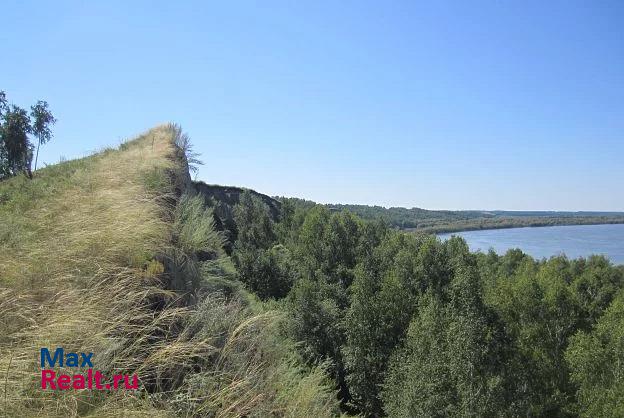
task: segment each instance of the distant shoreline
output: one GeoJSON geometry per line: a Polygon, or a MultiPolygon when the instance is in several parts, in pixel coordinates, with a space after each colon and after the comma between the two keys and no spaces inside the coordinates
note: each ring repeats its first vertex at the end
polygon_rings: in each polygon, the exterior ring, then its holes
{"type": "Polygon", "coordinates": [[[547,218],[543,221],[534,220],[529,223],[507,223],[487,225],[488,222],[478,225],[444,225],[432,227],[416,228],[406,228],[401,230],[412,233],[435,234],[443,234],[465,232],[487,230],[509,229],[528,228],[538,228],[560,226],[591,225],[603,225],[624,224],[624,218],[612,219],[587,219],[571,218],[559,219],[547,218]]]}

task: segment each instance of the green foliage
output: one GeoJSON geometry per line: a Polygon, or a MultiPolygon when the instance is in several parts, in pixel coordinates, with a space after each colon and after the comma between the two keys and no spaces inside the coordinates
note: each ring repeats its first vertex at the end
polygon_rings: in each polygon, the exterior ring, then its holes
{"type": "Polygon", "coordinates": [[[493,314],[481,304],[470,273],[460,273],[453,282],[453,295],[447,305],[431,292],[421,300],[419,311],[410,325],[404,348],[399,350],[393,355],[383,393],[386,411],[390,416],[413,417],[447,416],[462,417],[474,417],[507,415],[509,406],[506,399],[508,382],[505,367],[507,359],[507,340],[502,327],[493,314]]]}
{"type": "Polygon", "coordinates": [[[217,292],[208,293],[188,320],[186,331],[189,347],[201,346],[206,349],[187,365],[186,378],[172,393],[172,405],[177,416],[241,416],[254,417],[277,416],[301,416],[328,417],[338,415],[337,403],[322,367],[306,367],[297,355],[292,342],[280,335],[278,331],[282,319],[278,312],[263,310],[262,306],[249,304],[243,290],[226,298],[217,292]]]}
{"type": "Polygon", "coordinates": [[[291,331],[297,340],[305,342],[306,357],[313,360],[320,358],[332,358],[340,355],[340,348],[343,342],[341,326],[342,320],[342,309],[346,302],[346,293],[338,286],[325,283],[319,283],[306,279],[301,279],[293,288],[288,297],[288,303],[292,314],[291,331]]]}
{"type": "Polygon", "coordinates": [[[172,246],[166,254],[165,262],[170,280],[170,287],[181,292],[194,292],[199,288],[202,277],[201,260],[216,260],[224,255],[223,249],[224,239],[220,233],[215,231],[211,208],[205,208],[203,198],[184,193],[179,200],[174,211],[172,246]]]}
{"type": "Polygon", "coordinates": [[[570,379],[570,369],[564,358],[571,337],[579,330],[591,329],[601,316],[616,292],[624,283],[619,269],[615,269],[603,257],[593,257],[588,260],[581,259],[571,262],[563,257],[554,257],[547,261],[538,263],[514,250],[490,264],[485,276],[496,278],[486,286],[486,298],[501,316],[514,339],[516,362],[524,365],[522,373],[518,375],[518,386],[522,388],[527,399],[527,408],[533,415],[566,416],[572,414],[576,387],[570,379]]]}
{"type": "Polygon", "coordinates": [[[273,227],[273,222],[270,216],[268,208],[263,201],[246,190],[240,197],[239,204],[234,207],[234,218],[237,228],[238,233],[236,247],[241,248],[267,249],[271,247],[275,240],[275,235],[273,227]]]}
{"type": "Polygon", "coordinates": [[[569,347],[566,353],[566,358],[571,370],[571,379],[578,386],[577,399],[578,412],[584,417],[605,417],[624,416],[624,293],[620,292],[619,296],[613,302],[603,315],[598,320],[594,329],[589,332],[582,331],[572,337],[569,347]]]}
{"type": "MultiPolygon", "coordinates": [[[[577,411],[599,414],[611,407],[620,391],[619,374],[603,377],[599,366],[592,372],[588,347],[596,348],[598,340],[604,348],[597,353],[609,361],[618,361],[618,341],[608,339],[604,330],[598,339],[597,330],[614,328],[616,320],[606,321],[605,310],[624,286],[624,268],[612,266],[605,258],[598,256],[571,261],[561,256],[539,262],[515,249],[500,257],[495,252],[471,254],[464,240],[456,237],[443,242],[434,237],[402,233],[389,228],[384,220],[366,221],[349,212],[296,199],[283,199],[279,221],[273,224],[265,206],[247,196],[236,209],[236,225],[240,230],[234,255],[240,278],[263,299],[287,296],[281,307],[289,314],[285,332],[300,343],[300,353],[309,364],[328,363],[344,409],[370,416],[574,416],[577,411]],[[285,254],[284,260],[274,263],[267,254],[278,244],[285,254]],[[592,379],[599,379],[599,387],[612,392],[602,397],[590,390],[592,379]],[[568,346],[580,330],[575,346],[574,357],[568,346]]],[[[520,222],[532,222],[530,214],[522,214],[520,222]]],[[[583,218],[569,213],[569,220],[584,222],[583,218]]],[[[544,213],[549,222],[557,222],[555,215],[544,213]]],[[[496,220],[505,213],[496,213],[491,216],[496,220]]]]}
{"type": "Polygon", "coordinates": [[[389,274],[379,281],[377,276],[369,270],[362,268],[357,270],[356,279],[351,288],[351,304],[347,312],[346,325],[346,335],[347,343],[344,348],[348,375],[346,379],[355,404],[366,413],[375,415],[381,413],[382,405],[379,396],[380,385],[384,381],[388,361],[392,352],[403,336],[415,305],[407,290],[394,274],[389,274]]]}
{"type": "Polygon", "coordinates": [[[302,262],[305,277],[322,277],[331,282],[338,283],[345,287],[349,286],[353,278],[350,271],[355,267],[360,234],[360,225],[358,220],[352,215],[346,212],[331,214],[327,209],[320,207],[315,207],[307,213],[298,236],[297,256],[302,262]]]}
{"type": "Polygon", "coordinates": [[[14,176],[22,172],[29,173],[32,156],[32,145],[28,139],[28,135],[31,131],[30,121],[27,112],[23,109],[13,105],[3,115],[3,119],[0,131],[3,146],[2,147],[5,159],[2,163],[3,168],[2,171],[5,176],[14,176]]]}
{"type": "Polygon", "coordinates": [[[26,110],[15,105],[9,105],[4,92],[0,90],[0,179],[16,175],[23,172],[32,178],[31,167],[34,147],[28,137],[31,133],[38,139],[37,156],[40,144],[48,142],[52,137],[50,126],[56,122],[45,101],[38,101],[36,105],[32,106],[30,117],[26,110]]]}
{"type": "Polygon", "coordinates": [[[415,281],[417,277],[415,258],[407,256],[410,251],[418,252],[418,240],[412,236],[395,234],[386,236],[372,252],[370,258],[365,258],[357,267],[355,280],[350,288],[350,305],[347,310],[345,331],[346,341],[344,352],[348,374],[346,378],[353,401],[364,411],[371,414],[379,414],[382,408],[379,396],[379,388],[385,376],[387,362],[393,350],[403,336],[415,307],[415,281]]]}
{"type": "Polygon", "coordinates": [[[282,298],[288,293],[294,281],[295,269],[290,252],[287,248],[281,245],[274,245],[276,237],[273,222],[270,216],[268,207],[260,198],[245,191],[240,197],[239,204],[234,207],[234,217],[238,233],[238,238],[235,244],[233,259],[238,271],[239,279],[251,290],[264,300],[271,298],[282,298]]]}
{"type": "Polygon", "coordinates": [[[211,258],[215,259],[223,254],[222,249],[224,242],[223,238],[219,233],[214,230],[214,223],[212,213],[212,209],[204,207],[203,199],[199,196],[195,196],[185,194],[180,199],[175,209],[174,220],[174,230],[176,233],[176,240],[178,247],[182,249],[186,254],[195,254],[203,252],[209,252],[213,253],[211,258]]]}
{"type": "Polygon", "coordinates": [[[344,331],[342,327],[345,306],[347,302],[347,297],[344,289],[336,284],[330,284],[323,282],[315,282],[308,279],[300,279],[288,295],[287,304],[291,319],[287,322],[288,328],[288,334],[297,341],[303,342],[302,353],[305,359],[310,363],[314,363],[320,360],[329,361],[331,365],[330,371],[340,386],[344,390],[344,369],[341,348],[344,343],[344,331]]]}
{"type": "Polygon", "coordinates": [[[31,107],[32,129],[33,134],[38,140],[37,149],[35,159],[34,170],[36,170],[39,150],[40,145],[44,144],[50,141],[52,137],[50,126],[55,124],[56,120],[49,109],[47,101],[39,101],[31,107]]]}
{"type": "Polygon", "coordinates": [[[624,272],[620,269],[614,269],[610,264],[608,260],[600,256],[593,256],[586,260],[584,259],[577,261],[574,267],[576,271],[575,278],[571,284],[578,299],[582,313],[583,320],[586,328],[593,326],[604,311],[612,301],[617,291],[621,288],[624,281],[624,272]]]}
{"type": "Polygon", "coordinates": [[[294,266],[289,251],[283,247],[278,245],[268,249],[254,249],[250,248],[236,249],[233,256],[237,269],[239,278],[247,287],[258,295],[261,299],[266,300],[272,298],[282,298],[288,293],[295,279],[294,266]]]}

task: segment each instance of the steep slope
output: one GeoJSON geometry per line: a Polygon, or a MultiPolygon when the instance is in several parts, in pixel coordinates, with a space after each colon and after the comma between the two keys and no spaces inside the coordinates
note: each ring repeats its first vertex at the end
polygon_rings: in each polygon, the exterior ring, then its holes
{"type": "MultiPolygon", "coordinates": [[[[19,177],[0,183],[0,368],[4,373],[0,387],[0,407],[6,416],[242,416],[291,415],[332,416],[336,411],[335,396],[327,389],[322,370],[302,368],[290,342],[278,335],[279,316],[258,303],[233,280],[233,267],[221,248],[222,238],[212,227],[212,212],[205,208],[200,198],[192,198],[185,152],[189,141],[175,125],[164,125],[121,145],[118,150],[107,149],[90,157],[40,169],[33,180],[19,177]],[[138,390],[42,389],[41,347],[52,351],[61,346],[66,352],[93,353],[92,368],[106,375],[121,374],[138,377],[138,390]],[[201,262],[197,254],[210,254],[201,262]]],[[[57,367],[55,372],[73,374],[87,373],[88,367],[57,367]]]]}
{"type": "Polygon", "coordinates": [[[193,182],[194,189],[206,199],[210,199],[216,202],[221,202],[229,208],[229,209],[218,215],[223,219],[232,220],[231,208],[235,205],[239,203],[240,195],[247,190],[253,195],[261,199],[267,206],[273,219],[277,220],[280,211],[281,203],[280,201],[271,197],[255,191],[238,187],[215,185],[210,185],[198,180],[197,182],[193,182]]]}

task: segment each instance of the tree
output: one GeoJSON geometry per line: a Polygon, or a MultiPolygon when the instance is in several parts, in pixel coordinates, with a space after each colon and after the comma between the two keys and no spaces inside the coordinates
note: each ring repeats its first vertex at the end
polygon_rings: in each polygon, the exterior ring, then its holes
{"type": "Polygon", "coordinates": [[[328,270],[324,267],[328,264],[327,257],[327,250],[325,240],[325,232],[331,216],[328,210],[321,206],[317,206],[309,210],[301,227],[298,239],[297,251],[297,255],[302,264],[301,268],[305,277],[315,278],[317,276],[321,276],[328,270]]]}
{"type": "Polygon", "coordinates": [[[234,219],[237,229],[237,240],[235,245],[238,249],[250,247],[256,249],[267,249],[272,246],[276,238],[272,220],[267,205],[259,198],[246,190],[240,195],[239,202],[234,208],[234,219]]]}
{"type": "Polygon", "coordinates": [[[5,115],[8,110],[8,106],[6,98],[6,95],[4,91],[0,91],[0,179],[4,178],[10,175],[8,164],[8,157],[6,148],[4,142],[4,135],[3,135],[5,115]]]}
{"type": "Polygon", "coordinates": [[[290,314],[290,319],[287,323],[289,335],[297,341],[302,341],[301,350],[305,358],[311,365],[322,361],[331,363],[328,370],[334,377],[338,386],[340,399],[345,403],[350,398],[345,380],[345,371],[341,348],[344,343],[343,319],[347,300],[346,291],[340,285],[327,283],[323,281],[313,281],[305,278],[298,281],[293,287],[287,298],[286,305],[290,314]]]}
{"type": "Polygon", "coordinates": [[[448,290],[448,302],[444,302],[432,287],[421,300],[419,310],[411,323],[404,347],[393,354],[382,394],[386,413],[391,416],[410,417],[431,417],[436,416],[469,417],[513,415],[509,388],[513,377],[509,378],[506,367],[509,363],[508,339],[501,323],[493,311],[485,306],[481,300],[479,282],[475,270],[467,265],[458,268],[448,290]]]}
{"type": "Polygon", "coordinates": [[[583,312],[583,320],[585,323],[585,328],[589,328],[594,325],[597,320],[603,313],[613,300],[614,296],[624,283],[624,276],[623,272],[612,267],[608,259],[602,256],[591,256],[588,260],[581,259],[574,264],[579,266],[577,274],[571,285],[576,293],[583,312]]]}
{"type": "Polygon", "coordinates": [[[25,172],[31,177],[30,165],[32,158],[32,145],[28,139],[28,135],[31,131],[30,121],[26,110],[12,104],[8,110],[3,111],[3,121],[1,129],[1,133],[3,146],[3,152],[6,159],[3,170],[7,175],[14,176],[21,172],[25,172]]]}
{"type": "Polygon", "coordinates": [[[500,256],[493,252],[474,255],[460,237],[443,242],[431,236],[400,233],[389,228],[382,222],[367,222],[347,212],[340,212],[292,198],[283,205],[279,223],[273,224],[263,205],[245,197],[237,211],[237,220],[243,231],[235,253],[241,279],[262,298],[281,297],[291,288],[283,304],[289,314],[287,333],[299,343],[306,361],[331,363],[327,370],[336,378],[344,410],[368,416],[550,416],[557,417],[622,415],[624,349],[622,321],[624,266],[614,267],[603,257],[573,260],[561,257],[538,261],[516,249],[500,256]],[[285,246],[272,259],[269,253],[277,248],[276,242],[285,246]]]}
{"type": "Polygon", "coordinates": [[[603,417],[624,416],[624,293],[620,293],[596,324],[595,328],[590,332],[580,332],[573,336],[566,354],[566,359],[571,369],[571,380],[578,385],[577,400],[580,415],[586,417],[603,417]]]}
{"type": "Polygon", "coordinates": [[[6,98],[6,94],[4,91],[0,91],[0,119],[2,119],[4,114],[8,109],[7,99],[6,98]]]}
{"type": "Polygon", "coordinates": [[[237,268],[240,280],[244,283],[262,299],[281,298],[287,294],[293,284],[295,276],[295,268],[291,260],[290,250],[279,244],[275,246],[276,236],[273,222],[270,216],[268,207],[261,199],[253,195],[248,190],[241,194],[239,202],[234,209],[234,218],[238,233],[233,252],[233,260],[237,268]]]}
{"type": "Polygon", "coordinates": [[[55,125],[56,120],[48,108],[48,103],[45,101],[39,101],[31,107],[31,118],[33,119],[32,126],[32,133],[38,140],[38,141],[35,159],[34,170],[36,170],[39,151],[41,144],[44,144],[52,139],[52,133],[50,129],[50,125],[55,125]]]}
{"type": "Polygon", "coordinates": [[[292,262],[289,250],[279,244],[269,249],[257,249],[251,248],[237,249],[234,253],[234,260],[237,267],[240,280],[252,291],[256,293],[262,300],[274,298],[278,299],[287,295],[295,280],[296,275],[295,268],[292,262]]]}
{"type": "MultiPolygon", "coordinates": [[[[31,162],[32,164],[34,146],[29,139],[30,133],[38,139],[37,156],[38,158],[39,146],[49,141],[52,137],[50,126],[56,122],[45,101],[38,101],[36,105],[32,106],[30,116],[26,110],[15,105],[9,105],[4,91],[0,91],[0,179],[16,175],[23,171],[32,179],[31,162]]],[[[35,159],[35,170],[37,162],[35,159]]]]}
{"type": "Polygon", "coordinates": [[[419,311],[410,325],[404,348],[397,350],[392,356],[388,369],[388,375],[385,381],[382,396],[386,413],[391,416],[402,417],[435,416],[449,416],[455,398],[454,387],[447,380],[449,364],[448,357],[450,353],[446,341],[446,337],[449,321],[438,298],[429,293],[422,299],[419,311]]]}
{"type": "Polygon", "coordinates": [[[347,312],[345,322],[346,344],[344,348],[345,361],[348,373],[347,378],[350,392],[356,405],[367,415],[376,416],[381,415],[383,407],[379,393],[386,374],[388,361],[395,347],[402,341],[417,303],[417,295],[411,280],[416,276],[416,267],[411,261],[416,259],[416,248],[407,246],[414,240],[397,235],[398,240],[390,237],[381,245],[373,256],[359,264],[355,270],[355,279],[349,290],[351,297],[351,304],[347,312]]]}
{"type": "Polygon", "coordinates": [[[520,262],[511,276],[499,280],[495,288],[489,292],[488,300],[504,321],[507,329],[514,341],[516,362],[524,365],[522,371],[516,378],[518,388],[522,388],[523,395],[529,399],[527,403],[527,413],[531,416],[541,416],[564,417],[570,415],[570,409],[574,396],[574,388],[569,379],[569,369],[564,357],[569,337],[576,332],[581,324],[582,311],[571,283],[573,274],[569,261],[564,257],[554,257],[547,261],[536,264],[530,259],[520,262]]]}

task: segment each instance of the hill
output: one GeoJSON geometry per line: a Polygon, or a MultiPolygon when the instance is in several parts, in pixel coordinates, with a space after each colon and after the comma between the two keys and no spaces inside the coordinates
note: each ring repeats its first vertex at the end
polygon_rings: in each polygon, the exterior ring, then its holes
{"type": "MultiPolygon", "coordinates": [[[[337,401],[322,369],[302,364],[292,342],[278,333],[282,316],[245,290],[236,280],[234,267],[223,250],[224,237],[214,229],[212,209],[206,208],[190,182],[186,154],[189,149],[188,139],[176,125],[159,126],[115,149],[106,149],[90,157],[54,165],[37,171],[33,180],[19,176],[0,183],[0,367],[3,372],[0,401],[5,416],[287,416],[328,416],[337,414],[337,401]],[[92,367],[109,377],[117,374],[137,377],[137,390],[42,390],[42,367],[39,356],[42,347],[52,352],[61,347],[65,353],[92,353],[92,367]]],[[[73,375],[87,373],[88,364],[72,368],[69,359],[63,368],[56,364],[52,371],[73,375]]]]}

